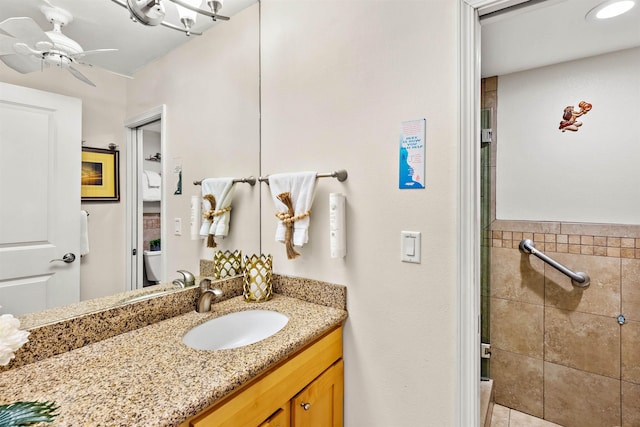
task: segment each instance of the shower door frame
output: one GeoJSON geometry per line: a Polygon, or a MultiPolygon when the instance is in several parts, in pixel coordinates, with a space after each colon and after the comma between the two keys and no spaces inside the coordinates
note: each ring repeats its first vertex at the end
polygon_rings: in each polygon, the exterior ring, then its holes
{"type": "Polygon", "coordinates": [[[458,59],[459,100],[458,117],[459,126],[458,143],[458,210],[457,227],[458,231],[457,278],[457,367],[458,376],[456,380],[456,427],[480,426],[480,251],[481,235],[480,212],[480,58],[481,51],[480,38],[480,17],[481,12],[496,11],[522,3],[527,0],[458,0],[458,26],[459,30],[458,59]]]}

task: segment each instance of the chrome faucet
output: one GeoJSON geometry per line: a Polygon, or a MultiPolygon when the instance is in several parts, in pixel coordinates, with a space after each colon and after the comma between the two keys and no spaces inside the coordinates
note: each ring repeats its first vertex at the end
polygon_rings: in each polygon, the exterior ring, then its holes
{"type": "Polygon", "coordinates": [[[209,312],[211,310],[211,306],[212,300],[222,296],[223,292],[219,289],[216,288],[212,289],[210,288],[211,284],[211,279],[202,279],[199,285],[201,290],[197,305],[196,310],[199,313],[209,312]]]}
{"type": "Polygon", "coordinates": [[[193,274],[188,271],[184,270],[178,270],[177,272],[183,275],[182,279],[176,279],[171,283],[182,288],[193,286],[195,285],[195,278],[193,274]]]}

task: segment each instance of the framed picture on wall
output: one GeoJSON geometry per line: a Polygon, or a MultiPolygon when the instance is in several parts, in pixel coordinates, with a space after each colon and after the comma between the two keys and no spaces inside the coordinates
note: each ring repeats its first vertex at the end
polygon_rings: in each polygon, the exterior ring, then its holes
{"type": "Polygon", "coordinates": [[[81,181],[81,201],[119,201],[120,197],[119,180],[119,150],[113,150],[83,147],[82,152],[81,181]]]}

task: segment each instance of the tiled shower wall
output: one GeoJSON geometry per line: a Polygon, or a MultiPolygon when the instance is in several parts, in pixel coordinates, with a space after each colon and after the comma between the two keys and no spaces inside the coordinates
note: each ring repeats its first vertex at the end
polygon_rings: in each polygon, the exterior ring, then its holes
{"type": "Polygon", "coordinates": [[[528,413],[565,426],[640,426],[640,262],[640,226],[624,226],[551,222],[497,221],[492,224],[491,241],[491,375],[494,380],[497,403],[528,413]],[[521,252],[517,246],[522,239],[532,239],[536,248],[573,270],[586,272],[591,277],[591,285],[585,289],[572,286],[570,279],[532,255],[521,252]],[[617,318],[622,313],[626,322],[620,326],[617,318]]]}
{"type": "MultiPolygon", "coordinates": [[[[600,224],[495,220],[495,189],[497,138],[497,118],[492,113],[489,123],[493,130],[494,140],[481,148],[482,266],[481,308],[483,317],[482,340],[491,342],[492,353],[489,366],[483,362],[483,374],[491,377],[494,381],[496,403],[569,427],[640,426],[640,226],[600,224]],[[591,278],[591,285],[584,289],[573,287],[569,279],[534,256],[522,253],[517,247],[522,239],[533,239],[535,247],[573,270],[586,272],[591,278]],[[620,325],[617,318],[620,313],[625,317],[625,323],[620,325]]],[[[494,77],[482,81],[482,108],[495,113],[498,101],[497,95],[498,79],[494,77]]]]}

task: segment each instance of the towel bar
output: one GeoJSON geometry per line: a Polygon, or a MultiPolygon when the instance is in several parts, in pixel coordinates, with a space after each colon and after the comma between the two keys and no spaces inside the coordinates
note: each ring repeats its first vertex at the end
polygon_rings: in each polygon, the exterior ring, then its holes
{"type": "MultiPolygon", "coordinates": [[[[256,182],[256,178],[252,176],[251,176],[247,178],[243,178],[233,179],[233,183],[247,183],[251,185],[252,186],[254,186],[256,182]]],[[[200,185],[202,184],[202,180],[198,180],[200,181],[194,181],[193,184],[196,185],[200,185]]]]}
{"type": "MultiPolygon", "coordinates": [[[[348,174],[346,170],[342,169],[342,170],[335,171],[330,173],[317,173],[316,176],[318,178],[324,178],[329,177],[338,179],[338,181],[342,182],[346,180],[348,176],[348,174]]],[[[269,180],[268,176],[266,177],[260,177],[257,179],[261,182],[267,182],[268,185],[269,180]]]]}

